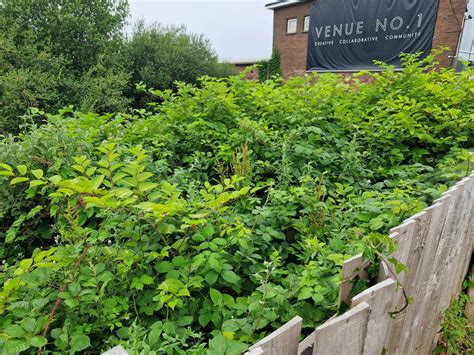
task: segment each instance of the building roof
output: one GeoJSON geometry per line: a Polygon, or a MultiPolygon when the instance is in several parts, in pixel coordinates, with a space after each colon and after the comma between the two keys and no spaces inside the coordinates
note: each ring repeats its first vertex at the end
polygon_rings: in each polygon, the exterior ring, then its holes
{"type": "Polygon", "coordinates": [[[270,3],[264,6],[268,9],[271,10],[272,10],[284,7],[295,5],[300,3],[304,3],[310,1],[308,0],[290,0],[288,1],[278,1],[270,3]]]}
{"type": "Polygon", "coordinates": [[[245,58],[247,59],[233,60],[229,61],[230,64],[237,65],[250,65],[260,63],[258,62],[269,60],[269,58],[263,58],[257,59],[259,58],[245,58]]]}

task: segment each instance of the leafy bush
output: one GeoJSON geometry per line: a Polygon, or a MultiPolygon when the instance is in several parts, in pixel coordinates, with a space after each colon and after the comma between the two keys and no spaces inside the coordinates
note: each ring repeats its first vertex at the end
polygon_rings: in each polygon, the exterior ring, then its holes
{"type": "Polygon", "coordinates": [[[445,311],[443,321],[441,325],[441,336],[435,351],[436,354],[448,354],[469,353],[474,347],[474,327],[464,312],[466,304],[470,301],[470,298],[468,292],[474,285],[468,276],[463,285],[464,291],[458,298],[454,300],[449,308],[445,311]]]}
{"type": "MultiPolygon", "coordinates": [[[[147,26],[141,21],[136,24],[127,49],[128,51],[127,60],[133,83],[141,83],[159,89],[166,89],[175,88],[175,82],[178,81],[196,84],[198,78],[204,75],[219,77],[235,74],[231,67],[223,63],[219,63],[217,55],[212,48],[210,41],[203,36],[186,32],[185,26],[162,26],[158,24],[147,26]]],[[[138,103],[143,99],[141,94],[137,93],[135,99],[138,103]]]]}
{"type": "Polygon", "coordinates": [[[30,107],[34,107],[47,112],[53,112],[65,106],[74,105],[78,110],[102,113],[139,109],[148,101],[135,91],[135,85],[141,81],[156,88],[170,88],[176,80],[193,83],[202,75],[221,77],[234,74],[231,65],[219,62],[208,41],[201,35],[187,34],[183,28],[146,27],[142,24],[138,24],[132,39],[125,38],[124,30],[128,14],[128,0],[103,0],[94,2],[82,0],[53,0],[46,3],[42,0],[17,1],[13,0],[0,1],[0,134],[19,132],[22,121],[19,117],[25,115],[30,107]]]}
{"type": "Polygon", "coordinates": [[[235,77],[224,79],[201,78],[199,87],[178,82],[176,90],[147,90],[157,98],[152,110],[103,115],[78,113],[67,108],[54,115],[33,111],[25,119],[30,122],[29,133],[0,140],[0,228],[2,268],[0,298],[0,348],[7,353],[43,349],[60,352],[79,352],[119,345],[142,354],[182,353],[237,354],[294,316],[304,315],[304,330],[310,330],[338,312],[337,297],[341,266],[344,260],[361,251],[373,261],[378,254],[387,255],[393,248],[386,236],[387,230],[426,206],[466,172],[467,149],[472,143],[472,72],[427,71],[409,55],[402,73],[389,68],[380,74],[371,74],[372,84],[349,81],[332,74],[292,79],[283,84],[280,78],[259,83],[235,77]],[[37,128],[35,122],[47,121],[37,128]]]}
{"type": "Polygon", "coordinates": [[[264,81],[269,79],[276,75],[281,75],[280,61],[280,54],[277,48],[273,48],[272,55],[270,59],[259,63],[258,76],[260,81],[264,81]]]}

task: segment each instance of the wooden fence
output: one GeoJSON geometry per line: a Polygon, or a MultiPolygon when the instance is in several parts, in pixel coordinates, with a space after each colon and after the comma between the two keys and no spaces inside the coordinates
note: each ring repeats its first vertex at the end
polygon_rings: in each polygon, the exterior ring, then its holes
{"type": "Polygon", "coordinates": [[[409,271],[394,276],[392,272],[394,267],[383,262],[380,269],[377,284],[350,299],[351,281],[355,276],[364,277],[364,269],[367,265],[360,255],[346,261],[343,267],[343,279],[339,294],[340,302],[346,302],[350,307],[349,311],[324,323],[305,339],[299,343],[303,318],[296,317],[268,336],[249,348],[248,355],[267,354],[275,355],[320,354],[324,355],[363,354],[431,354],[437,342],[438,332],[444,311],[461,290],[463,280],[468,270],[474,246],[474,173],[455,185],[445,193],[428,208],[406,220],[399,226],[391,230],[390,237],[398,242],[398,250],[393,256],[400,262],[407,266],[409,271]],[[412,301],[407,307],[403,289],[412,301]],[[404,310],[391,316],[391,312],[395,311],[404,310]]]}

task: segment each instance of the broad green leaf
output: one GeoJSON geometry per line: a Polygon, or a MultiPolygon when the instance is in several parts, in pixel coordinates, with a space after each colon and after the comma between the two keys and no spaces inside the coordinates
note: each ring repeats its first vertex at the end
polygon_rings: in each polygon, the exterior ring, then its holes
{"type": "Polygon", "coordinates": [[[2,331],[10,337],[15,338],[19,338],[24,336],[25,335],[25,331],[21,326],[16,324],[13,324],[8,326],[2,331]]]}
{"type": "Polygon", "coordinates": [[[147,275],[142,275],[140,278],[141,283],[142,283],[146,285],[150,285],[154,283],[154,279],[151,276],[147,275]]]}
{"type": "Polygon", "coordinates": [[[221,272],[221,277],[226,281],[233,284],[237,283],[240,279],[240,277],[232,271],[230,270],[225,270],[221,272]]]}
{"type": "Polygon", "coordinates": [[[301,289],[298,294],[298,300],[302,300],[310,298],[313,294],[314,292],[312,288],[308,287],[305,287],[301,289]]]}
{"type": "Polygon", "coordinates": [[[36,170],[32,170],[31,173],[38,179],[42,179],[42,178],[44,174],[42,169],[34,169],[36,170]]]}
{"type": "Polygon", "coordinates": [[[26,165],[19,165],[16,167],[18,171],[22,176],[26,174],[28,169],[26,165]]]}
{"type": "Polygon", "coordinates": [[[225,338],[221,335],[219,334],[211,340],[210,339],[209,345],[210,349],[217,351],[220,354],[225,354],[226,352],[227,346],[225,338]]]}
{"type": "Polygon", "coordinates": [[[0,176],[15,176],[15,174],[14,173],[10,171],[4,170],[5,171],[0,171],[0,176]]]}
{"type": "Polygon", "coordinates": [[[222,296],[221,292],[215,289],[211,288],[210,291],[210,297],[212,301],[215,305],[219,304],[222,300],[222,296]]]}
{"type": "Polygon", "coordinates": [[[178,319],[178,324],[180,327],[184,327],[190,325],[192,323],[193,319],[193,317],[191,316],[183,316],[179,318],[178,319]]]}
{"type": "Polygon", "coordinates": [[[30,344],[35,347],[39,348],[42,347],[47,344],[47,340],[45,337],[41,336],[35,336],[30,339],[30,344]]]}
{"type": "Polygon", "coordinates": [[[41,180],[34,180],[30,181],[30,188],[38,186],[45,185],[46,183],[45,181],[41,180]]]}
{"type": "Polygon", "coordinates": [[[0,163],[0,167],[4,169],[4,170],[11,171],[9,172],[13,171],[12,167],[10,165],[2,163],[0,163]]]}
{"type": "Polygon", "coordinates": [[[3,345],[3,351],[7,354],[18,354],[23,351],[29,348],[30,346],[28,339],[8,339],[3,345]]]}
{"type": "Polygon", "coordinates": [[[206,281],[211,285],[215,284],[217,280],[219,275],[216,271],[212,270],[205,275],[205,277],[206,281]]]}
{"type": "Polygon", "coordinates": [[[25,177],[17,177],[13,179],[12,179],[10,183],[12,185],[13,185],[24,182],[29,181],[29,178],[25,177]]]}
{"type": "Polygon", "coordinates": [[[73,334],[71,337],[70,344],[71,352],[78,352],[88,348],[90,345],[90,340],[88,336],[84,334],[73,334]]]}
{"type": "Polygon", "coordinates": [[[23,328],[27,333],[31,333],[35,332],[35,328],[37,324],[37,322],[35,318],[27,317],[22,320],[21,324],[23,328]]]}

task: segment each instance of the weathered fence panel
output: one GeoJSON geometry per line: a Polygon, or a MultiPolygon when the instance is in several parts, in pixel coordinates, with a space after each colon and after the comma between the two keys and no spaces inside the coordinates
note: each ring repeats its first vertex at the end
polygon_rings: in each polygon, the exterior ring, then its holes
{"type": "Polygon", "coordinates": [[[301,324],[299,319],[297,331],[289,331],[291,321],[249,349],[259,350],[248,354],[288,355],[299,354],[307,355],[354,354],[430,354],[436,345],[438,332],[443,313],[460,291],[463,280],[468,270],[474,247],[474,174],[454,185],[428,208],[404,221],[401,225],[391,230],[390,237],[397,241],[398,249],[393,255],[398,261],[408,266],[408,272],[393,276],[394,266],[382,263],[378,277],[378,283],[350,300],[351,281],[355,276],[364,277],[364,269],[367,265],[359,254],[348,260],[343,267],[339,301],[345,303],[352,308],[344,314],[329,320],[319,327],[298,345],[301,324]],[[402,290],[413,300],[408,305],[402,290]],[[290,337],[297,336],[296,342],[290,337]],[[288,347],[282,344],[288,341],[288,347]]]}
{"type": "MultiPolygon", "coordinates": [[[[248,349],[251,351],[259,348],[263,350],[265,354],[297,354],[302,324],[302,318],[297,316],[275,331],[248,349]]],[[[253,352],[252,355],[257,353],[253,352]]]]}
{"type": "Polygon", "coordinates": [[[348,355],[362,352],[367,334],[367,327],[369,318],[370,310],[369,304],[363,302],[341,316],[328,321],[316,329],[315,338],[315,342],[313,348],[313,355],[320,355],[332,353],[344,355],[348,355]]]}

